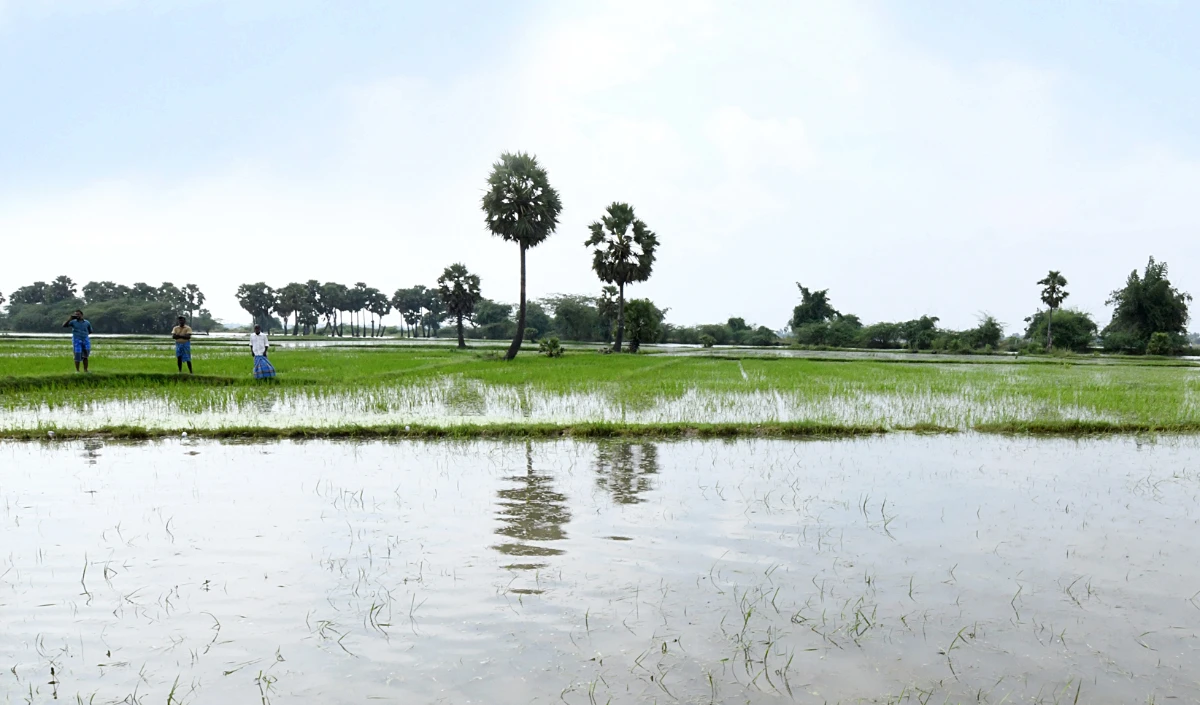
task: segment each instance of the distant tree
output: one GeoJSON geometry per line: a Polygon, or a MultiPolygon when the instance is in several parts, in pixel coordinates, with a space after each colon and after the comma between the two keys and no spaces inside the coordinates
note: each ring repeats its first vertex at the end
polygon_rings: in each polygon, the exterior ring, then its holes
{"type": "Polygon", "coordinates": [[[514,325],[511,319],[513,309],[512,305],[498,303],[489,299],[482,298],[475,307],[471,321],[480,331],[483,337],[487,339],[500,339],[509,336],[514,325]]]}
{"type": "Polygon", "coordinates": [[[224,327],[213,318],[211,312],[207,309],[201,308],[198,312],[198,316],[191,320],[190,324],[195,330],[208,333],[214,330],[219,330],[224,327]]]}
{"type": "Polygon", "coordinates": [[[185,293],[178,287],[172,283],[168,282],[163,282],[157,289],[154,294],[149,300],[164,303],[172,310],[176,317],[188,311],[188,302],[185,293]]]}
{"type": "Polygon", "coordinates": [[[526,321],[526,250],[543,242],[556,228],[562,206],[557,191],[550,186],[545,170],[538,165],[536,158],[525,153],[504,153],[494,165],[488,179],[488,189],[482,200],[486,223],[493,234],[507,241],[519,243],[520,251],[520,300],[515,335],[506,356],[507,361],[516,358],[523,340],[526,321]]]}
{"type": "Polygon", "coordinates": [[[77,288],[72,279],[66,276],[59,276],[54,279],[46,289],[46,303],[55,303],[67,301],[76,298],[77,294],[77,288]]]}
{"type": "MultiPolygon", "coordinates": [[[[377,289],[372,287],[368,291],[368,309],[379,321],[378,336],[382,337],[384,334],[383,317],[387,315],[392,309],[392,305],[388,296],[377,289]]],[[[375,327],[373,321],[372,328],[372,337],[375,337],[376,333],[375,327]]]]}
{"type": "Polygon", "coordinates": [[[276,302],[274,290],[263,282],[251,284],[241,284],[235,294],[240,306],[250,314],[254,323],[263,327],[264,330],[270,330],[271,314],[275,307],[276,302]]]}
{"type": "MultiPolygon", "coordinates": [[[[1066,349],[1078,352],[1086,352],[1096,339],[1098,326],[1088,314],[1077,310],[1060,308],[1053,313],[1053,326],[1058,333],[1056,337],[1060,349],[1066,349]]],[[[1026,320],[1027,326],[1024,335],[1031,343],[1045,347],[1048,339],[1050,310],[1041,310],[1026,320]]]]}
{"type": "Polygon", "coordinates": [[[746,343],[753,346],[770,346],[778,343],[778,336],[769,328],[765,326],[760,326],[747,336],[746,343]]]}
{"type": "Polygon", "coordinates": [[[543,306],[551,310],[553,315],[552,327],[562,339],[576,341],[584,341],[601,340],[605,338],[605,333],[602,327],[596,300],[591,297],[575,295],[557,295],[542,299],[543,306]]]}
{"type": "Polygon", "coordinates": [[[1003,326],[992,316],[985,313],[980,316],[978,327],[965,332],[967,343],[972,349],[997,349],[1003,336],[1003,326]]]}
{"type": "Polygon", "coordinates": [[[368,287],[365,282],[357,282],[354,287],[347,289],[346,310],[350,314],[351,330],[352,337],[357,337],[364,334],[362,322],[362,314],[366,309],[368,301],[368,287]]]}
{"type": "Polygon", "coordinates": [[[552,320],[548,313],[540,302],[534,301],[528,303],[527,314],[527,323],[525,339],[532,342],[550,333],[553,326],[552,320]]]}
{"type": "Polygon", "coordinates": [[[47,284],[41,281],[37,281],[32,284],[21,287],[12,292],[10,299],[10,305],[21,305],[47,303],[47,284]]]}
{"type": "Polygon", "coordinates": [[[421,317],[428,295],[427,291],[424,286],[419,285],[405,289],[398,289],[394,294],[391,302],[393,307],[409,327],[409,336],[414,337],[414,327],[420,323],[421,317]]]}
{"type": "Polygon", "coordinates": [[[323,310],[321,300],[321,283],[316,280],[309,280],[304,284],[305,294],[301,307],[298,312],[298,319],[303,328],[303,334],[316,333],[323,310]]]}
{"type": "Polygon", "coordinates": [[[1,306],[2,308],[6,301],[6,299],[3,293],[1,291],[0,293],[0,308],[1,306]]]}
{"type": "Polygon", "coordinates": [[[794,308],[793,314],[790,324],[793,329],[797,329],[805,325],[815,323],[825,323],[840,314],[831,306],[828,300],[828,289],[813,292],[799,283],[797,283],[802,298],[801,303],[794,308]]]}
{"type": "Polygon", "coordinates": [[[642,344],[654,343],[659,340],[666,309],[658,309],[649,299],[635,299],[628,302],[626,306],[626,322],[630,351],[636,353],[642,344]]]}
{"type": "Polygon", "coordinates": [[[1053,337],[1052,325],[1054,316],[1053,312],[1057,310],[1069,295],[1065,289],[1067,281],[1058,270],[1049,270],[1048,275],[1036,283],[1042,287],[1041,296],[1042,302],[1046,304],[1051,314],[1046,320],[1047,324],[1047,350],[1052,349],[1053,337]]]}
{"type": "Polygon", "coordinates": [[[658,240],[656,236],[641,219],[636,218],[633,208],[627,204],[614,202],[607,208],[606,215],[589,226],[590,235],[584,244],[593,249],[593,269],[601,280],[618,287],[617,322],[614,350],[620,353],[624,334],[624,290],[628,284],[647,280],[652,272],[658,240]]]}
{"type": "Polygon", "coordinates": [[[1112,349],[1123,349],[1140,352],[1145,350],[1153,333],[1160,332],[1167,334],[1175,349],[1182,347],[1189,317],[1188,304],[1192,299],[1190,294],[1177,290],[1167,278],[1168,270],[1166,262],[1156,262],[1152,256],[1140,278],[1136,270],[1131,272],[1124,287],[1112,292],[1107,304],[1115,307],[1111,321],[1104,331],[1105,347],[1112,349]]]}
{"type": "Polygon", "coordinates": [[[863,347],[872,348],[895,348],[900,347],[900,343],[903,337],[903,332],[901,324],[885,322],[880,322],[865,327],[860,335],[860,340],[863,347]]]}
{"type": "Polygon", "coordinates": [[[189,321],[193,318],[196,310],[201,308],[206,301],[206,297],[197,285],[189,283],[183,287],[182,292],[185,298],[189,321]]]}
{"type": "Polygon", "coordinates": [[[88,305],[128,297],[132,291],[127,286],[119,285],[110,281],[90,281],[82,287],[83,298],[88,305]]]}
{"type": "Polygon", "coordinates": [[[736,334],[750,329],[743,318],[737,317],[732,317],[727,320],[727,325],[732,332],[736,334]]]}
{"type": "Polygon", "coordinates": [[[423,308],[425,312],[421,316],[420,323],[427,337],[436,337],[440,328],[448,313],[436,290],[430,289],[427,293],[427,297],[423,308]]]}
{"type": "Polygon", "coordinates": [[[901,335],[908,348],[912,350],[928,349],[932,346],[937,330],[938,317],[922,316],[921,318],[904,322],[899,324],[901,335]]]}
{"type": "Polygon", "coordinates": [[[464,318],[469,318],[482,297],[480,291],[480,280],[478,276],[470,273],[463,264],[457,263],[446,268],[438,280],[438,293],[449,315],[456,320],[458,348],[465,348],[463,325],[464,318]]]}
{"type": "Polygon", "coordinates": [[[158,288],[152,286],[144,282],[135,282],[130,293],[131,297],[141,301],[154,301],[158,296],[158,288]]]}
{"type": "Polygon", "coordinates": [[[332,335],[342,337],[344,330],[341,313],[348,309],[349,289],[344,285],[333,282],[327,282],[322,285],[321,292],[322,311],[327,321],[326,329],[332,335]]]}
{"type": "Polygon", "coordinates": [[[285,335],[288,328],[288,319],[295,314],[294,323],[292,329],[292,335],[298,333],[300,322],[300,311],[304,308],[306,299],[308,295],[308,287],[304,284],[292,282],[277,291],[274,312],[283,319],[285,335]]]}

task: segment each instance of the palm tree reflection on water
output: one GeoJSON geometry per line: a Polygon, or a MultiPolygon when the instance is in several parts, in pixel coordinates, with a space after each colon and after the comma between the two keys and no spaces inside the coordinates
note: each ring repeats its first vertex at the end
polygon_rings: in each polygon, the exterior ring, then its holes
{"type": "MultiPolygon", "coordinates": [[[[526,472],[503,478],[510,485],[498,491],[498,516],[502,524],[494,533],[512,540],[493,546],[500,553],[515,557],[536,559],[560,555],[565,551],[546,544],[568,538],[564,527],[572,517],[566,504],[567,497],[553,489],[553,477],[537,473],[533,466],[532,443],[526,442],[526,472]]],[[[504,566],[510,570],[538,571],[548,566],[544,561],[525,561],[504,566]]],[[[514,589],[508,591],[523,594],[541,594],[541,589],[514,589]]]]}

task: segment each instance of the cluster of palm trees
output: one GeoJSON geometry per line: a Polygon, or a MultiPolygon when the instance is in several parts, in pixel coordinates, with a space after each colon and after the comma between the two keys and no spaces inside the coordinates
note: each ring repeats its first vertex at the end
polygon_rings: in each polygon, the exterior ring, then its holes
{"type": "MultiPolygon", "coordinates": [[[[464,345],[462,327],[481,299],[478,276],[469,273],[463,265],[455,264],[444,271],[435,290],[420,286],[397,290],[391,297],[360,281],[353,287],[311,280],[305,283],[291,283],[276,291],[263,282],[241,285],[236,293],[240,304],[261,325],[269,325],[272,316],[283,318],[285,330],[290,319],[292,333],[344,335],[347,314],[351,336],[366,335],[369,323],[371,336],[383,335],[382,317],[394,310],[400,314],[410,334],[434,335],[447,316],[456,320],[460,348],[464,345]]],[[[526,250],[543,242],[555,231],[562,208],[559,196],[535,157],[525,153],[503,153],[491,170],[482,202],[486,225],[493,234],[520,246],[520,292],[515,335],[505,358],[514,358],[525,338],[527,305],[526,286],[526,250]]],[[[603,282],[616,288],[616,323],[614,351],[621,352],[625,330],[625,289],[628,284],[648,280],[654,265],[658,239],[627,203],[613,202],[600,219],[590,225],[584,245],[592,251],[594,271],[603,282]]]]}
{"type": "MultiPolygon", "coordinates": [[[[493,166],[482,201],[486,225],[494,235],[518,244],[520,249],[520,300],[515,335],[505,358],[510,360],[516,356],[525,337],[526,313],[526,250],[544,241],[556,229],[562,206],[558,192],[550,186],[546,172],[532,155],[525,153],[504,153],[493,166]]],[[[625,326],[625,288],[628,284],[647,280],[651,274],[658,242],[656,235],[635,215],[632,206],[614,201],[606,210],[606,215],[589,226],[590,235],[583,244],[593,251],[593,269],[602,281],[618,288],[617,319],[614,350],[621,353],[625,326]]],[[[630,351],[637,350],[635,341],[630,351]]]]}
{"type": "Polygon", "coordinates": [[[398,290],[391,296],[363,282],[350,286],[338,283],[310,280],[304,283],[294,282],[276,289],[263,282],[241,285],[236,294],[240,306],[251,315],[255,323],[269,330],[273,318],[282,319],[285,334],[323,334],[335,336],[376,337],[384,335],[383,317],[396,311],[407,326],[407,335],[433,336],[449,313],[437,290],[419,286],[398,290]]]}

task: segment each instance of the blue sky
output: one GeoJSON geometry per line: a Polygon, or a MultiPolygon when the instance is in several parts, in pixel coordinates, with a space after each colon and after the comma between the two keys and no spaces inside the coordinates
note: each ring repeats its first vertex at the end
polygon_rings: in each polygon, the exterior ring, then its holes
{"type": "Polygon", "coordinates": [[[1169,262],[1175,283],[1200,295],[1199,194],[1200,6],[1181,2],[594,2],[347,2],[220,0],[0,0],[0,291],[65,273],[75,278],[200,284],[218,317],[242,318],[232,294],[240,282],[321,279],[395,288],[434,281],[444,266],[460,260],[482,275],[485,296],[512,301],[517,293],[516,251],[485,232],[478,202],[489,165],[505,149],[539,154],[566,204],[559,232],[531,254],[530,294],[598,291],[583,242],[588,224],[613,200],[628,201],[661,237],[661,256],[653,279],[630,292],[666,306],[674,323],[698,323],[739,315],[776,328],[784,325],[796,300],[795,282],[829,290],[835,306],[872,322],[938,314],[948,326],[967,327],[985,310],[1014,328],[1038,306],[1035,282],[1049,268],[1065,271],[1075,304],[1107,323],[1106,294],[1151,255],[1169,262]]]}

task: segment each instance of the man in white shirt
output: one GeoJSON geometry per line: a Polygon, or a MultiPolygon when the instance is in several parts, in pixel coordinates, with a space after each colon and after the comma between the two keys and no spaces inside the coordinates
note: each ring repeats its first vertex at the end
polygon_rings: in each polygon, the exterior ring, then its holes
{"type": "Polygon", "coordinates": [[[274,378],[276,373],[267,356],[269,348],[268,336],[262,332],[260,325],[255,325],[250,340],[251,353],[254,359],[254,378],[260,379],[274,378]]]}

